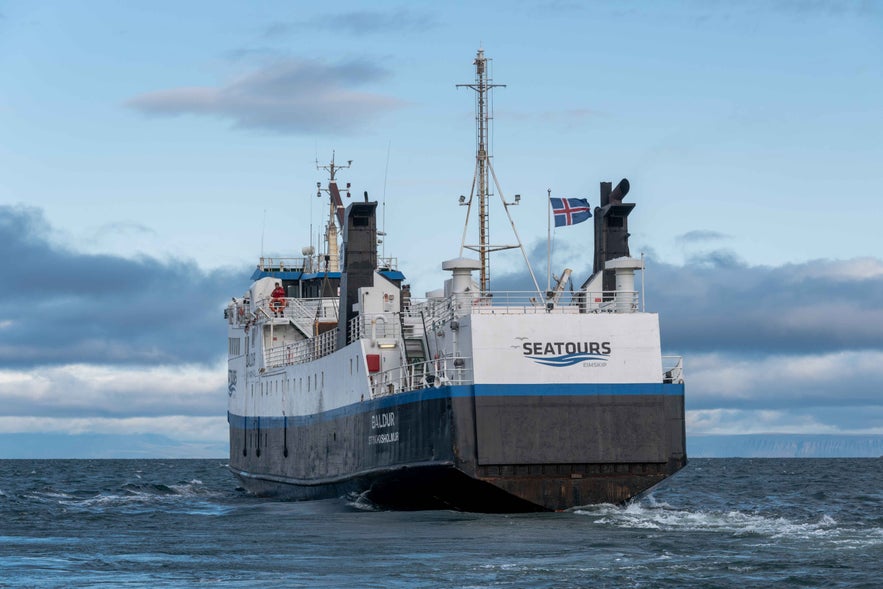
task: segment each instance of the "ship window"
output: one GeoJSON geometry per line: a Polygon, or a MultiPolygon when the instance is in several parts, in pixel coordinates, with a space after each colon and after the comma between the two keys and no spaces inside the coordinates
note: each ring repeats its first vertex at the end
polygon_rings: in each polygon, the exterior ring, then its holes
{"type": "Polygon", "coordinates": [[[323,388],[324,386],[324,370],[321,374],[321,384],[323,388]]]}
{"type": "Polygon", "coordinates": [[[350,358],[349,363],[349,370],[351,376],[353,373],[353,360],[354,359],[350,358]]]}
{"type": "Polygon", "coordinates": [[[307,379],[307,392],[310,392],[311,388],[310,384],[311,385],[309,377],[307,379]]]}
{"type": "Polygon", "coordinates": [[[624,227],[624,222],[623,224],[624,218],[615,216],[610,216],[608,219],[608,227],[624,227]]]}

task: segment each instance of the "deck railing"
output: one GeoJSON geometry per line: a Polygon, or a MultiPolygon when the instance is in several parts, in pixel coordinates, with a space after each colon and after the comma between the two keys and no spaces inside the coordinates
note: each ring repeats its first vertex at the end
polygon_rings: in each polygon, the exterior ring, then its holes
{"type": "Polygon", "coordinates": [[[287,318],[296,321],[332,321],[337,320],[339,302],[337,298],[297,298],[287,297],[274,299],[270,296],[257,301],[256,306],[257,312],[262,313],[268,318],[287,318]]]}
{"type": "Polygon", "coordinates": [[[301,271],[299,272],[309,271],[311,262],[310,258],[298,257],[260,257],[258,268],[262,271],[301,271]]]}
{"type": "Polygon", "coordinates": [[[358,339],[367,338],[374,340],[398,340],[402,336],[401,325],[396,315],[391,313],[376,313],[372,314],[361,314],[351,320],[348,325],[348,341],[351,342],[358,339]]]}
{"type": "Polygon", "coordinates": [[[370,375],[369,382],[372,398],[391,395],[408,391],[424,389],[447,385],[467,385],[473,383],[473,371],[471,367],[471,358],[461,357],[447,357],[434,360],[422,361],[390,369],[370,375]]]}
{"type": "Polygon", "coordinates": [[[330,354],[336,350],[337,327],[312,338],[280,346],[271,347],[266,350],[265,363],[265,368],[276,368],[285,366],[310,362],[330,354]]]}
{"type": "MultiPolygon", "coordinates": [[[[303,257],[261,257],[259,260],[258,269],[267,272],[292,271],[309,273],[314,271],[320,267],[318,256],[307,256],[303,257]]],[[[378,268],[382,270],[397,270],[397,257],[385,257],[378,260],[378,268]]]]}
{"type": "Polygon", "coordinates": [[[663,379],[665,383],[684,384],[683,371],[683,356],[662,356],[663,366],[663,379]]]}
{"type": "Polygon", "coordinates": [[[445,298],[413,299],[407,313],[413,315],[423,313],[425,317],[430,317],[434,320],[445,320],[454,314],[538,314],[615,313],[627,313],[641,311],[642,307],[639,292],[635,291],[571,292],[562,292],[556,298],[540,296],[536,291],[500,291],[482,294],[474,293],[459,293],[445,298]]]}

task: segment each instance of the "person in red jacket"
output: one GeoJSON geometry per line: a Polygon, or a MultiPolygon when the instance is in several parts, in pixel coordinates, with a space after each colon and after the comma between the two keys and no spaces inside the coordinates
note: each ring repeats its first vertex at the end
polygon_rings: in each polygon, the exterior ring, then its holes
{"type": "Polygon", "coordinates": [[[275,287],[271,294],[270,308],[273,312],[277,318],[284,310],[286,304],[285,297],[286,294],[284,289],[278,281],[275,287]]]}

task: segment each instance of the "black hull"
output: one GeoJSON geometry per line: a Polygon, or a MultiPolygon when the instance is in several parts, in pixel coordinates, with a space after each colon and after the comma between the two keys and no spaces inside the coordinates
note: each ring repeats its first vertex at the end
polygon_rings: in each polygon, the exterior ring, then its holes
{"type": "Polygon", "coordinates": [[[434,464],[406,466],[352,476],[341,481],[310,484],[256,476],[234,471],[243,486],[255,495],[291,500],[311,500],[337,498],[363,499],[373,506],[398,510],[418,510],[449,509],[461,511],[492,513],[510,513],[544,511],[542,507],[519,498],[492,485],[468,476],[451,465],[434,464]]]}
{"type": "Polygon", "coordinates": [[[553,394],[537,390],[535,395],[501,395],[482,387],[445,387],[390,396],[303,418],[259,418],[230,415],[231,469],[250,493],[296,500],[313,500],[358,495],[377,505],[395,509],[449,509],[483,512],[516,512],[566,509],[588,504],[624,502],[670,476],[685,465],[683,385],[648,385],[647,392],[623,394],[587,394],[585,387],[574,394],[553,394]]]}

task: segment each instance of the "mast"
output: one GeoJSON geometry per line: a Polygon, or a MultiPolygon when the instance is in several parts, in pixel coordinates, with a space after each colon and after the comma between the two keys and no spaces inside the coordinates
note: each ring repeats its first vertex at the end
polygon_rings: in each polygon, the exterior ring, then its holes
{"type": "Polygon", "coordinates": [[[476,74],[473,84],[458,84],[457,87],[465,87],[473,89],[476,94],[476,161],[471,192],[467,202],[465,196],[460,196],[460,204],[468,207],[460,251],[461,257],[464,248],[479,252],[480,264],[480,288],[482,293],[487,293],[490,289],[490,252],[520,248],[538,293],[541,292],[517,232],[508,207],[520,203],[520,195],[516,194],[514,202],[506,202],[492,165],[492,156],[489,149],[489,136],[490,122],[493,117],[491,100],[493,88],[506,86],[502,84],[493,84],[488,73],[488,63],[489,59],[485,57],[483,49],[479,49],[474,62],[476,74]],[[510,245],[491,245],[489,235],[489,197],[492,193],[489,186],[492,178],[518,243],[510,245]],[[479,239],[477,244],[466,244],[466,237],[473,201],[476,196],[478,200],[479,239]]]}
{"type": "MultiPolygon", "coordinates": [[[[326,267],[321,269],[330,272],[340,272],[339,245],[338,239],[339,233],[339,226],[342,231],[343,224],[344,208],[336,180],[336,172],[341,169],[349,169],[353,161],[349,159],[346,165],[336,165],[335,160],[335,155],[333,151],[331,162],[327,165],[319,165],[318,159],[316,163],[317,170],[325,170],[329,175],[328,188],[322,189],[321,182],[317,182],[317,197],[321,198],[323,191],[327,193],[329,198],[329,212],[328,221],[326,226],[325,239],[327,262],[326,267]]],[[[346,197],[350,197],[350,184],[349,181],[346,185],[346,197]]]]}

